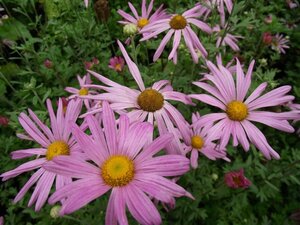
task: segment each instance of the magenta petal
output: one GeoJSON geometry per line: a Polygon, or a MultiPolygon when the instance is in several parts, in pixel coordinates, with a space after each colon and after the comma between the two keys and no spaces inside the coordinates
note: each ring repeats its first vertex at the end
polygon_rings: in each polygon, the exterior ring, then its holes
{"type": "Polygon", "coordinates": [[[120,224],[128,225],[128,222],[126,214],[125,196],[125,192],[123,188],[113,188],[112,192],[114,192],[114,211],[116,216],[119,223],[120,224]]]}

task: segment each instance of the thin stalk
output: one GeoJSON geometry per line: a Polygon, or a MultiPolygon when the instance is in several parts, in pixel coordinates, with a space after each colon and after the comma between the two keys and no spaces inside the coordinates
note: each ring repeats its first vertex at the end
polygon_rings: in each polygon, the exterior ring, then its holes
{"type": "Polygon", "coordinates": [[[136,47],[134,39],[134,36],[129,37],[131,38],[132,53],[134,60],[135,64],[139,64],[137,62],[137,56],[136,47]]]}
{"type": "Polygon", "coordinates": [[[43,102],[37,93],[36,90],[32,89],[31,89],[33,93],[38,100],[39,102],[43,109],[44,107],[45,109],[45,106],[43,102]]]}
{"type": "Polygon", "coordinates": [[[14,92],[18,92],[16,90],[9,81],[3,74],[1,71],[0,74],[3,79],[7,84],[13,91],[14,92]]]}

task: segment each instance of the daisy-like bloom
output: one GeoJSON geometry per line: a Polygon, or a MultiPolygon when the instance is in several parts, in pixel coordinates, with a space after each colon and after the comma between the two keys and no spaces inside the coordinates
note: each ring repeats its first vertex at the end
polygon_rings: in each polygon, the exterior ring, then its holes
{"type": "Polygon", "coordinates": [[[223,38],[223,35],[225,31],[223,30],[224,28],[221,29],[219,25],[216,25],[213,29],[213,31],[217,33],[217,37],[216,47],[220,47],[221,45],[223,46],[227,45],[234,51],[238,51],[240,50],[237,44],[238,42],[238,38],[242,38],[242,36],[233,35],[228,33],[227,32],[223,38]]]}
{"type": "Polygon", "coordinates": [[[245,189],[249,187],[251,185],[251,181],[247,179],[244,175],[244,169],[240,169],[239,171],[232,171],[225,174],[225,182],[227,186],[234,189],[241,188],[245,189]]]}
{"type": "Polygon", "coordinates": [[[262,94],[267,86],[266,82],[262,83],[252,92],[248,98],[245,98],[250,87],[251,83],[251,79],[254,61],[252,61],[245,76],[238,59],[236,59],[236,78],[221,64],[215,65],[209,61],[206,63],[212,74],[204,77],[213,84],[203,83],[205,82],[195,82],[193,83],[211,94],[192,94],[191,97],[213,106],[217,107],[224,111],[220,113],[212,113],[201,117],[198,121],[199,124],[209,121],[215,123],[211,129],[211,132],[221,132],[220,146],[227,146],[231,135],[233,138],[233,145],[237,146],[239,142],[245,150],[249,151],[249,141],[257,147],[264,155],[268,160],[272,157],[279,159],[280,157],[276,151],[269,145],[264,134],[251,122],[258,122],[286,132],[294,132],[294,129],[287,120],[297,118],[297,113],[292,111],[278,113],[266,111],[266,107],[280,106],[294,99],[294,96],[286,95],[292,88],[288,85],[277,88],[267,93],[262,94]]]}
{"type": "Polygon", "coordinates": [[[290,41],[284,37],[283,36],[282,34],[276,34],[273,38],[273,40],[271,44],[271,48],[274,50],[284,54],[286,53],[285,50],[286,49],[287,49],[290,47],[286,44],[290,41]]]}
{"type": "Polygon", "coordinates": [[[83,101],[87,109],[90,109],[91,105],[90,100],[88,99],[83,99],[80,97],[85,96],[91,94],[97,94],[97,92],[90,90],[84,86],[92,83],[89,73],[81,78],[78,74],[77,78],[80,86],[80,89],[78,89],[71,87],[66,87],[65,90],[66,91],[72,94],[67,98],[70,100],[75,98],[79,98],[82,102],[83,101]]]}
{"type": "Polygon", "coordinates": [[[186,146],[184,151],[191,152],[191,158],[190,156],[191,165],[194,169],[198,167],[198,161],[199,153],[203,154],[203,155],[212,160],[215,160],[219,158],[223,158],[225,160],[230,161],[226,156],[226,150],[224,149],[217,148],[215,143],[212,142],[221,138],[209,132],[212,124],[201,124],[196,125],[197,121],[201,118],[198,112],[192,116],[192,128],[187,127],[182,131],[182,135],[186,146]]]}
{"type": "Polygon", "coordinates": [[[129,14],[120,9],[119,8],[118,13],[126,20],[122,21],[119,21],[119,23],[124,24],[135,24],[137,27],[139,32],[142,28],[143,28],[148,25],[150,25],[158,20],[167,18],[170,17],[166,14],[165,10],[162,9],[163,5],[161,5],[151,16],[151,12],[153,8],[153,4],[154,0],[151,0],[150,4],[149,4],[147,8],[146,4],[146,0],[142,0],[141,17],[138,13],[136,9],[132,4],[131,2],[128,2],[129,7],[131,10],[134,16],[132,16],[129,14]]]}
{"type": "Polygon", "coordinates": [[[69,104],[65,116],[63,112],[63,105],[60,98],[57,113],[55,116],[50,100],[48,98],[47,103],[48,110],[50,117],[51,129],[46,126],[37,116],[34,112],[29,109],[29,117],[24,113],[20,113],[19,120],[20,123],[32,140],[34,140],[40,147],[35,148],[18,150],[11,153],[12,159],[19,159],[36,156],[33,160],[29,161],[10,171],[4,173],[0,175],[4,181],[17,176],[25,172],[32,171],[38,169],[22,188],[13,201],[18,202],[36,182],[37,183],[34,191],[29,201],[28,205],[29,207],[35,204],[35,210],[38,211],[43,206],[47,199],[54,181],[57,190],[66,184],[71,182],[71,178],[62,176],[51,172],[42,167],[55,158],[64,155],[70,155],[76,157],[82,157],[82,152],[71,134],[71,127],[69,126],[69,122],[75,123],[80,112],[82,105],[80,101],[72,100],[69,104]]]}
{"type": "Polygon", "coordinates": [[[125,64],[125,62],[123,58],[124,57],[118,56],[116,56],[110,59],[108,67],[116,71],[117,72],[122,72],[125,64]]]}
{"type": "Polygon", "coordinates": [[[87,156],[92,162],[74,158],[68,156],[55,158],[52,162],[47,164],[46,168],[54,173],[58,173],[62,176],[68,176],[79,179],[74,182],[56,191],[49,199],[49,203],[52,204],[66,198],[62,205],[60,213],[62,215],[71,213],[77,210],[103,195],[111,189],[111,192],[106,213],[106,224],[120,224],[124,225],[128,224],[126,213],[126,207],[134,218],[141,224],[149,225],[156,224],[161,224],[161,219],[158,211],[149,196],[153,197],[163,202],[168,203],[175,197],[186,196],[192,198],[191,194],[181,187],[165,177],[182,175],[189,170],[189,160],[183,156],[177,155],[166,155],[154,157],[154,155],[164,148],[172,139],[172,134],[167,134],[163,135],[153,141],[149,141],[148,134],[153,132],[153,126],[147,122],[142,122],[130,123],[129,118],[125,115],[120,116],[117,128],[113,112],[108,103],[103,101],[103,110],[102,125],[91,115],[86,118],[87,123],[91,132],[91,136],[86,135],[78,126],[74,125],[72,132],[80,146],[84,149],[87,156]]]}
{"type": "Polygon", "coordinates": [[[170,61],[172,58],[175,65],[177,62],[177,51],[181,40],[181,36],[183,36],[185,43],[188,48],[195,63],[198,63],[198,56],[197,51],[200,51],[203,56],[207,57],[207,52],[204,47],[201,43],[197,35],[191,27],[191,24],[194,25],[203,31],[207,33],[211,33],[212,29],[205,23],[197,19],[202,14],[200,5],[197,5],[191,9],[186,11],[182,14],[175,14],[170,18],[159,20],[148,26],[142,29],[141,33],[148,33],[140,41],[144,41],[156,36],[161,33],[168,30],[167,34],[165,36],[162,40],[159,46],[154,55],[153,60],[155,61],[159,58],[168,42],[174,34],[173,42],[173,46],[168,58],[170,61]]]}
{"type": "MultiPolygon", "coordinates": [[[[127,114],[131,122],[136,121],[144,121],[146,120],[152,124],[156,121],[160,135],[168,131],[174,134],[179,138],[178,131],[174,125],[178,128],[182,127],[185,122],[184,118],[178,110],[167,101],[172,100],[181,102],[185,104],[192,104],[191,99],[186,95],[182,93],[174,91],[168,80],[163,80],[155,82],[152,87],[146,89],[139,70],[135,63],[131,60],[122,44],[118,41],[119,46],[128,67],[139,88],[139,90],[132,89],[114,82],[95,72],[89,70],[89,73],[93,75],[102,82],[106,86],[94,85],[87,85],[87,87],[96,88],[106,91],[107,92],[96,95],[85,96],[85,98],[102,101],[105,100],[111,103],[112,109],[116,111],[126,110],[130,111],[127,114]]],[[[91,110],[87,113],[83,115],[92,114],[102,111],[101,107],[100,109],[91,110]]],[[[177,139],[177,148],[171,148],[174,153],[178,154],[180,144],[177,139]]]]}

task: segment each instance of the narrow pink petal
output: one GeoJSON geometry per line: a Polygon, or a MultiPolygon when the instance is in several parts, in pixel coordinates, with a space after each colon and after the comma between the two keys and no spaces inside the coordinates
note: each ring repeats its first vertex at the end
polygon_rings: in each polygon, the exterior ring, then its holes
{"type": "MultiPolygon", "coordinates": [[[[151,12],[153,8],[153,4],[154,0],[151,0],[148,6],[148,9],[146,13],[145,17],[149,18],[151,12]]],[[[145,1],[147,0],[143,0],[145,1]]],[[[144,15],[143,16],[144,18],[144,15]]]]}
{"type": "Polygon", "coordinates": [[[242,95],[243,93],[247,93],[247,90],[243,90],[244,88],[244,82],[245,76],[239,61],[240,60],[236,59],[236,79],[237,89],[236,87],[237,94],[236,92],[237,96],[237,100],[239,101],[243,101],[244,99],[242,95]]]}
{"type": "Polygon", "coordinates": [[[126,51],[124,47],[120,41],[119,40],[117,41],[120,49],[124,57],[130,71],[133,77],[137,83],[141,91],[145,90],[145,87],[139,70],[135,63],[131,60],[126,51]]]}
{"type": "Polygon", "coordinates": [[[40,167],[42,164],[46,162],[46,159],[44,158],[39,158],[41,159],[36,159],[25,163],[19,166],[13,170],[11,170],[0,175],[0,177],[4,178],[1,180],[4,181],[5,181],[9,179],[17,176],[25,172],[33,170],[40,167]]]}
{"type": "Polygon", "coordinates": [[[209,95],[205,94],[192,94],[188,96],[190,96],[190,97],[198,100],[205,103],[219,108],[225,111],[226,111],[226,106],[221,102],[215,98],[209,95]]]}
{"type": "Polygon", "coordinates": [[[173,91],[165,91],[167,92],[163,92],[163,95],[166,100],[173,100],[181,102],[185,104],[191,104],[189,105],[193,104],[191,98],[185,94],[179,92],[173,91]]]}
{"type": "Polygon", "coordinates": [[[35,207],[35,211],[39,211],[46,202],[50,192],[52,186],[55,178],[57,176],[53,173],[52,173],[45,171],[41,178],[42,180],[44,175],[45,177],[45,182],[43,186],[43,188],[41,185],[40,194],[39,192],[38,196],[35,207]]]}
{"type": "Polygon", "coordinates": [[[54,158],[53,157],[52,161],[49,161],[43,165],[44,169],[63,176],[75,178],[83,178],[95,176],[99,175],[100,177],[100,171],[99,167],[93,166],[94,165],[87,162],[82,159],[78,159],[70,156],[59,156],[54,158]]]}
{"type": "MultiPolygon", "coordinates": [[[[146,35],[141,39],[139,40],[141,41],[145,41],[151,38],[156,36],[161,33],[169,29],[171,27],[168,25],[164,25],[166,26],[163,26],[155,31],[151,33],[146,35]]],[[[151,27],[149,26],[145,27],[150,29],[151,27]]]]}
{"type": "Polygon", "coordinates": [[[43,168],[40,168],[39,170],[35,172],[22,188],[14,199],[14,203],[15,203],[22,199],[27,192],[37,181],[45,171],[43,168]]]}
{"type": "Polygon", "coordinates": [[[124,154],[124,145],[127,139],[129,127],[130,122],[128,117],[125,115],[121,115],[119,119],[118,132],[118,148],[120,152],[120,154],[124,154]]]}
{"type": "Polygon", "coordinates": [[[158,91],[159,91],[165,86],[170,85],[170,81],[168,80],[161,80],[156,82],[152,85],[152,89],[154,89],[158,91]]]}
{"type": "Polygon", "coordinates": [[[55,139],[60,139],[63,137],[60,137],[59,130],[57,122],[53,109],[52,104],[50,99],[46,99],[48,100],[46,102],[48,111],[50,118],[51,128],[54,135],[55,139]]]}
{"type": "Polygon", "coordinates": [[[29,149],[19,150],[11,152],[11,155],[12,159],[19,159],[33,156],[34,155],[40,156],[41,155],[45,155],[47,150],[43,148],[33,148],[29,149]]]}
{"type": "Polygon", "coordinates": [[[195,51],[192,40],[191,39],[189,34],[186,29],[184,29],[182,30],[184,38],[186,45],[188,48],[190,52],[194,62],[197,63],[198,63],[198,56],[195,51]]]}
{"type": "Polygon", "coordinates": [[[248,104],[255,100],[256,98],[260,96],[262,92],[266,89],[267,85],[267,82],[265,82],[261,84],[252,92],[252,94],[246,99],[245,104],[248,104]]]}
{"type": "Polygon", "coordinates": [[[142,17],[144,18],[148,18],[147,15],[146,2],[146,0],[143,0],[142,3],[142,17]]]}
{"type": "Polygon", "coordinates": [[[173,46],[171,51],[168,57],[169,60],[173,58],[174,54],[176,53],[180,43],[181,37],[181,30],[175,30],[175,32],[173,40],[173,46]]]}
{"type": "Polygon", "coordinates": [[[147,196],[138,188],[135,185],[131,184],[132,185],[127,185],[124,189],[126,193],[126,204],[130,212],[137,221],[142,224],[149,224],[147,225],[153,224],[157,225],[162,223],[159,213],[154,205],[150,200],[148,196],[147,196]]]}
{"type": "Polygon", "coordinates": [[[128,219],[127,221],[126,211],[125,196],[126,194],[123,188],[113,188],[114,196],[114,211],[116,216],[119,223],[120,224],[124,225],[128,225],[128,219]]]}
{"type": "Polygon", "coordinates": [[[198,150],[194,149],[192,149],[191,153],[190,162],[191,160],[191,165],[195,170],[198,166],[198,154],[199,156],[198,150]]]}
{"type": "Polygon", "coordinates": [[[193,24],[203,31],[209,34],[213,33],[212,32],[211,26],[210,28],[206,23],[205,23],[199,20],[191,18],[190,19],[189,17],[188,22],[193,24]]]}
{"type": "Polygon", "coordinates": [[[252,74],[253,69],[255,62],[255,60],[252,60],[248,68],[248,70],[245,77],[243,85],[244,87],[241,91],[240,96],[243,100],[244,99],[248,91],[251,84],[252,74]]]}
{"type": "Polygon", "coordinates": [[[116,190],[112,189],[111,195],[110,195],[106,211],[105,222],[106,225],[118,225],[115,209],[115,191],[116,190]]]}
{"type": "Polygon", "coordinates": [[[139,19],[139,16],[135,8],[131,3],[132,2],[128,2],[129,7],[137,20],[139,19]]]}
{"type": "Polygon", "coordinates": [[[124,18],[130,22],[134,24],[138,23],[137,22],[137,20],[129,14],[120,9],[117,11],[118,13],[119,14],[124,18]]]}
{"type": "Polygon", "coordinates": [[[245,132],[243,127],[242,127],[241,123],[237,122],[238,123],[235,123],[236,134],[239,142],[239,144],[240,142],[245,151],[248,151],[250,147],[250,145],[245,132]]]}
{"type": "Polygon", "coordinates": [[[141,153],[137,156],[135,160],[137,160],[139,163],[145,160],[150,158],[161,150],[165,147],[170,143],[174,136],[170,133],[166,133],[166,134],[161,135],[152,142],[147,146],[145,147],[141,153]]]}
{"type": "Polygon", "coordinates": [[[165,155],[163,156],[159,156],[152,159],[150,159],[146,161],[141,164],[136,164],[136,169],[137,173],[147,173],[154,174],[162,176],[179,176],[185,174],[188,170],[189,172],[189,166],[190,162],[189,161],[186,157],[179,155],[165,155]],[[174,168],[171,171],[170,168],[174,168]]]}
{"type": "Polygon", "coordinates": [[[200,41],[197,35],[196,34],[190,27],[186,27],[187,32],[190,36],[190,37],[194,44],[193,44],[195,47],[196,48],[199,50],[204,57],[207,57],[208,54],[206,50],[200,41]]]}
{"type": "Polygon", "coordinates": [[[102,105],[103,107],[103,124],[104,132],[107,143],[108,148],[111,156],[117,153],[117,136],[116,123],[114,113],[107,102],[104,101],[102,105]]]}
{"type": "Polygon", "coordinates": [[[174,32],[173,28],[171,31],[170,29],[162,40],[153,57],[153,61],[155,61],[159,58],[163,51],[166,45],[169,41],[174,32]]]}
{"type": "Polygon", "coordinates": [[[206,83],[202,82],[193,82],[193,84],[203,89],[208,92],[214,96],[224,104],[226,104],[226,102],[222,95],[220,93],[218,89],[206,83]]]}

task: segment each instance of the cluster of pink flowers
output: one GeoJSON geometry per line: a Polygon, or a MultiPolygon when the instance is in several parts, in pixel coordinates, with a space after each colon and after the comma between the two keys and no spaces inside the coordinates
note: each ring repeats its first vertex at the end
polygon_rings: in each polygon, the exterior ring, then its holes
{"type": "Polygon", "coordinates": [[[271,47],[272,49],[280,53],[286,54],[285,49],[287,49],[290,47],[286,44],[288,44],[289,40],[281,34],[277,34],[273,36],[270,32],[264,32],[262,38],[262,42],[266,45],[272,46],[271,47]]]}
{"type": "MultiPolygon", "coordinates": [[[[34,159],[0,175],[4,181],[30,171],[35,171],[31,177],[16,196],[14,202],[21,200],[32,186],[36,185],[28,204],[38,211],[47,201],[51,204],[61,203],[60,215],[72,213],[98,198],[111,191],[105,218],[106,224],[128,224],[126,208],[140,224],[162,224],[161,218],[154,202],[160,202],[164,204],[174,205],[175,198],[185,196],[193,199],[193,195],[176,183],[178,177],[188,172],[191,166],[197,168],[200,154],[211,160],[221,159],[231,162],[226,150],[231,138],[234,147],[240,145],[248,152],[252,143],[268,159],[280,159],[279,155],[269,144],[266,137],[255,124],[260,123],[285,132],[294,132],[294,128],[290,125],[289,120],[300,120],[300,107],[296,104],[289,104],[295,97],[287,93],[292,89],[288,84],[265,93],[267,82],[262,83],[250,93],[252,76],[255,62],[251,62],[246,72],[238,59],[234,59],[224,67],[221,57],[217,56],[217,63],[206,60],[207,72],[201,80],[193,82],[201,91],[189,95],[176,91],[168,80],[160,80],[153,83],[150,87],[146,87],[137,64],[131,59],[122,43],[117,41],[123,56],[110,59],[109,68],[121,73],[126,64],[138,88],[132,88],[115,82],[87,67],[87,73],[84,77],[77,76],[80,88],[66,87],[65,90],[71,94],[67,99],[59,99],[56,114],[50,100],[46,100],[50,121],[50,126],[45,125],[32,110],[28,110],[29,115],[21,113],[18,120],[25,131],[19,138],[35,141],[39,147],[14,151],[10,154],[14,160],[34,156],[34,159]],[[219,112],[202,115],[193,113],[190,124],[173,104],[174,101],[195,107],[192,99],[216,107],[219,112]],[[292,111],[272,112],[267,108],[289,105],[292,111]],[[48,198],[51,188],[55,182],[55,192],[48,198]],[[91,75],[98,80],[99,84],[92,83],[91,75]]],[[[193,62],[198,63],[197,50],[205,57],[207,52],[192,27],[196,27],[207,33],[214,31],[198,17],[209,15],[211,8],[199,4],[181,14],[168,15],[160,6],[150,17],[153,6],[153,0],[146,7],[146,1],[142,0],[141,17],[130,2],[129,5],[134,17],[121,10],[117,11],[124,17],[123,24],[130,23],[136,24],[143,35],[141,41],[148,40],[166,31],[166,35],[162,40],[154,56],[154,62],[161,56],[167,44],[173,35],[173,45],[168,57],[176,64],[179,45],[182,37],[192,56],[193,62]]],[[[232,188],[247,188],[252,184],[244,175],[244,169],[225,174],[225,183],[232,188]]],[[[234,51],[238,51],[237,36],[227,34],[217,41],[217,46],[225,44],[230,46],[234,51]]],[[[224,3],[230,14],[233,7],[232,0],[214,0],[223,22],[225,18],[224,3]]],[[[277,49],[284,54],[285,43],[279,34],[272,38],[278,41],[277,49]]],[[[220,26],[213,30],[220,33],[220,26]]],[[[98,60],[94,59],[91,63],[98,64],[98,60]]]]}

